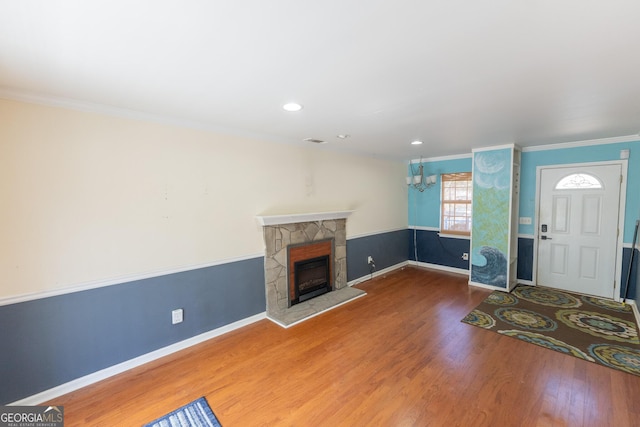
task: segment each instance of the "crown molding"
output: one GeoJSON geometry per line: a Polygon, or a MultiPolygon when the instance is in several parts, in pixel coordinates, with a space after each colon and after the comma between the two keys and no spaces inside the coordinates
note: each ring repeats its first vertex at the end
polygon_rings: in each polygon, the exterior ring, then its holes
{"type": "Polygon", "coordinates": [[[443,161],[463,159],[469,159],[473,157],[471,153],[466,154],[462,154],[442,156],[426,158],[418,159],[413,159],[408,163],[426,163],[430,162],[443,161]]]}
{"type": "Polygon", "coordinates": [[[561,143],[550,144],[535,146],[523,147],[521,151],[526,152],[544,151],[548,150],[572,148],[589,146],[621,143],[630,142],[636,142],[640,141],[640,135],[636,134],[637,135],[631,135],[614,137],[577,141],[561,143]]]}

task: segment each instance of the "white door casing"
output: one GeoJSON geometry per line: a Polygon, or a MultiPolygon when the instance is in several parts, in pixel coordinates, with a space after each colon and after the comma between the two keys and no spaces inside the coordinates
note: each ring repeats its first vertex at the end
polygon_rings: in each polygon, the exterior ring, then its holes
{"type": "Polygon", "coordinates": [[[539,200],[538,220],[537,283],[540,285],[609,298],[615,298],[614,284],[617,278],[618,237],[622,168],[622,164],[610,164],[570,166],[541,168],[539,172],[539,200]]]}

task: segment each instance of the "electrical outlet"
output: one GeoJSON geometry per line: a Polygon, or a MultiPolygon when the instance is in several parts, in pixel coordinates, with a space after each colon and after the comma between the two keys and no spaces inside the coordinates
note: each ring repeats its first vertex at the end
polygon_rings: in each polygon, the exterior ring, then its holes
{"type": "Polygon", "coordinates": [[[462,259],[464,260],[468,260],[469,258],[469,254],[467,253],[463,253],[462,255],[462,259]]]}
{"type": "Polygon", "coordinates": [[[177,324],[183,322],[183,309],[174,309],[176,310],[172,310],[172,324],[177,324]]]}
{"type": "Polygon", "coordinates": [[[367,259],[370,272],[372,275],[375,270],[376,269],[375,262],[372,256],[368,256],[368,259],[367,259]]]}

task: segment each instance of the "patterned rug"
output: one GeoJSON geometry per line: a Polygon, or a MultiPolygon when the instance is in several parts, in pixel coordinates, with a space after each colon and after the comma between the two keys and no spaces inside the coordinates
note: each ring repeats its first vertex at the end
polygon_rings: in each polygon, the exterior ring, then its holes
{"type": "Polygon", "coordinates": [[[519,285],[510,293],[495,291],[462,320],[463,322],[586,360],[629,373],[640,376],[640,344],[636,322],[631,306],[610,300],[570,293],[542,287],[519,285]]]}
{"type": "Polygon", "coordinates": [[[146,424],[142,427],[222,427],[204,397],[202,397],[150,423],[146,424]]]}

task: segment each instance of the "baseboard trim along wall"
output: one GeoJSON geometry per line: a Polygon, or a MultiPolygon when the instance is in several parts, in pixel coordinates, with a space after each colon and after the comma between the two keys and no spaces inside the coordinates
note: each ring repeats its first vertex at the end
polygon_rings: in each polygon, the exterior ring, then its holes
{"type": "Polygon", "coordinates": [[[467,276],[469,275],[469,271],[465,269],[458,268],[452,267],[436,264],[421,262],[411,261],[407,261],[411,265],[433,269],[448,272],[459,274],[467,276]]]}
{"type": "Polygon", "coordinates": [[[490,290],[495,290],[505,292],[509,292],[514,288],[505,288],[489,285],[476,282],[469,281],[469,286],[470,286],[487,289],[490,290]]]}
{"type": "Polygon", "coordinates": [[[410,264],[410,261],[404,261],[394,265],[374,272],[368,275],[362,276],[356,279],[352,280],[347,283],[348,286],[353,286],[370,280],[377,277],[385,275],[395,270],[403,268],[410,264]]]}
{"type": "Polygon", "coordinates": [[[37,405],[63,395],[98,382],[153,361],[172,354],[198,344],[261,320],[266,318],[266,311],[218,328],[157,350],[88,375],[15,402],[8,404],[12,406],[24,406],[37,405]]]}

